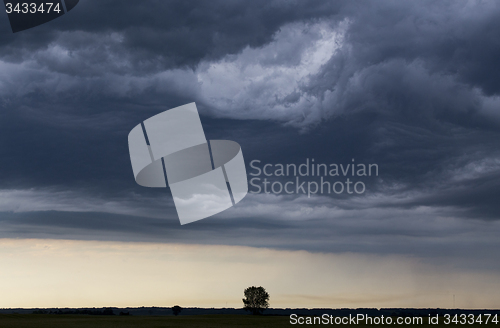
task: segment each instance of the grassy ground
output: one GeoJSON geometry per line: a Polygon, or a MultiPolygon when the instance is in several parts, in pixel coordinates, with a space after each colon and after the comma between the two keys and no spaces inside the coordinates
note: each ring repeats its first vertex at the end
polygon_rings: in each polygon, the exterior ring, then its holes
{"type": "MultiPolygon", "coordinates": [[[[174,316],[100,316],[78,315],[57,315],[29,314],[25,315],[15,314],[0,314],[0,328],[81,328],[85,327],[98,328],[171,328],[193,327],[196,328],[219,328],[242,327],[275,328],[301,326],[312,326],[310,325],[291,325],[289,316],[263,316],[241,315],[206,315],[184,316],[172,317],[174,316]]],[[[425,324],[416,326],[423,328],[438,328],[443,327],[456,328],[460,326],[464,328],[483,327],[489,327],[494,326],[500,328],[499,325],[490,324],[486,325],[445,325],[441,323],[438,325],[431,325],[425,324]]],[[[416,325],[401,325],[408,328],[416,325]]],[[[334,325],[315,325],[318,326],[336,326],[334,325]]],[[[373,327],[384,327],[381,325],[374,325],[373,327]]],[[[398,327],[398,325],[392,325],[392,327],[398,327]]],[[[346,325],[340,325],[347,328],[346,325]]],[[[367,327],[366,325],[357,325],[367,327]]]]}
{"type": "Polygon", "coordinates": [[[85,327],[98,328],[143,328],[163,328],[170,327],[175,328],[180,327],[208,328],[250,327],[260,327],[264,328],[271,327],[290,327],[288,316],[262,316],[240,315],[207,315],[185,316],[104,316],[68,315],[48,315],[30,314],[26,315],[14,314],[2,314],[0,317],[0,328],[81,328],[85,327]]]}

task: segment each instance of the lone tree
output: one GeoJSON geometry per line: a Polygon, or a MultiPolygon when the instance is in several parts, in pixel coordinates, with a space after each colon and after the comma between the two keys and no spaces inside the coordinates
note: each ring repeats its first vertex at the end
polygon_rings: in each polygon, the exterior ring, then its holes
{"type": "Polygon", "coordinates": [[[263,287],[257,287],[253,286],[245,289],[244,292],[245,298],[242,299],[244,306],[245,311],[251,311],[255,315],[260,314],[269,307],[268,299],[269,301],[269,295],[263,287]]]}
{"type": "Polygon", "coordinates": [[[177,316],[182,310],[182,308],[180,306],[176,305],[172,307],[172,311],[175,316],[177,316]]]}

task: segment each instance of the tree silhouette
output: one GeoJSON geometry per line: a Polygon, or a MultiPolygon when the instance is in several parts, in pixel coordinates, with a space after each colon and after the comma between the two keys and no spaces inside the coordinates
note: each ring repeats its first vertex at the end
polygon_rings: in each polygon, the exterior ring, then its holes
{"type": "Polygon", "coordinates": [[[182,308],[180,306],[176,305],[172,307],[172,311],[175,316],[177,316],[182,310],[182,308]]]}
{"type": "Polygon", "coordinates": [[[251,311],[255,315],[260,314],[269,307],[268,299],[269,301],[269,295],[263,287],[257,287],[253,286],[245,289],[244,292],[245,298],[242,299],[244,306],[245,311],[251,311]]]}

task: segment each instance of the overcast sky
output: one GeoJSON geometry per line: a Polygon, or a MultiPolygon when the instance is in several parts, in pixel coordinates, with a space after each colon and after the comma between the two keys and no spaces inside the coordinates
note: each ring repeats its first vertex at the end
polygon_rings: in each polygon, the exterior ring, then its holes
{"type": "MultiPolygon", "coordinates": [[[[6,15],[0,15],[0,238],[35,238],[267,247],[275,250],[365,256],[395,256],[420,260],[432,266],[445,262],[460,272],[474,272],[500,278],[500,200],[500,3],[493,1],[374,1],[169,1],[83,0],[69,13],[46,24],[13,35],[6,15]],[[148,189],[135,184],[128,153],[127,134],[138,123],[158,113],[191,102],[196,102],[207,138],[233,140],[241,145],[248,173],[253,172],[248,163],[256,159],[264,163],[304,163],[308,158],[320,163],[377,163],[380,175],[363,179],[367,189],[362,195],[299,195],[249,194],[234,207],[218,215],[181,227],[168,189],[148,189]]],[[[499,298],[484,306],[499,307],[499,298]]]]}

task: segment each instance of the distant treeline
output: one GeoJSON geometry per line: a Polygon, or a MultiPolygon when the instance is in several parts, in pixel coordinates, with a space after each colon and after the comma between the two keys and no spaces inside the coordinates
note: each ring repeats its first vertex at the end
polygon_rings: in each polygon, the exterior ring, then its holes
{"type": "MultiPolygon", "coordinates": [[[[288,308],[284,309],[280,308],[270,308],[265,310],[264,315],[278,315],[287,316],[294,314],[308,316],[319,316],[326,314],[336,316],[345,316],[361,314],[372,316],[401,316],[403,317],[422,316],[450,314],[472,314],[476,315],[481,314],[500,314],[500,310],[490,310],[446,309],[420,308],[416,309],[408,308],[360,308],[354,309],[344,308],[340,309],[322,308],[307,309],[305,308],[288,308]]],[[[92,315],[153,315],[157,316],[168,315],[173,315],[171,307],[133,307],[124,308],[108,307],[106,308],[64,308],[60,309],[56,308],[48,309],[0,309],[0,313],[37,314],[69,314],[92,315]]],[[[233,314],[239,314],[244,315],[249,313],[240,308],[183,308],[179,315],[233,314]]]]}
{"type": "MultiPolygon", "coordinates": [[[[33,309],[32,314],[61,314],[68,315],[66,314],[85,315],[115,315],[115,314],[112,308],[105,308],[101,310],[99,309],[62,309],[52,310],[42,309],[34,310],[33,309]]],[[[121,315],[128,315],[131,313],[122,311],[118,314],[121,315]]]]}

